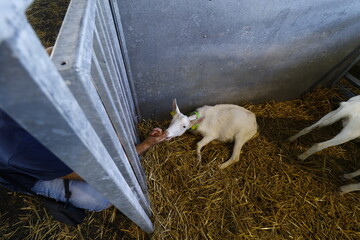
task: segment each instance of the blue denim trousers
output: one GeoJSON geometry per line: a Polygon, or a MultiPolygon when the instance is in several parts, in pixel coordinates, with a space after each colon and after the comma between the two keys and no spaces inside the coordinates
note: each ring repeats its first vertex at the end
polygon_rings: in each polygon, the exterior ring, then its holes
{"type": "MultiPolygon", "coordinates": [[[[69,180],[69,189],[71,193],[70,202],[73,206],[91,211],[100,211],[110,207],[111,204],[99,193],[91,186],[87,183],[83,181],[73,180],[69,180]]],[[[66,201],[65,197],[64,180],[62,179],[55,179],[48,181],[39,181],[33,186],[31,190],[40,195],[58,200],[64,202],[66,201]]]]}

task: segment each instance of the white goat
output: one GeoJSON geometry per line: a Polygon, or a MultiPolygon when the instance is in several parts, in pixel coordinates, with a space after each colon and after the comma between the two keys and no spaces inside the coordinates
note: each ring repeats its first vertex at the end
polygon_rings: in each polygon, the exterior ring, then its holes
{"type": "MultiPolygon", "coordinates": [[[[311,131],[316,128],[326,126],[334,123],[343,118],[343,128],[341,132],[333,138],[327,141],[315,144],[309,149],[304,153],[298,156],[299,159],[304,160],[311,155],[328,147],[333,146],[339,145],[354,139],[360,137],[360,96],[356,96],[351,98],[346,102],[342,102],[339,108],[327,114],[314,124],[302,130],[297,134],[289,138],[290,141],[294,141],[299,137],[310,132],[311,131]]],[[[343,193],[346,193],[360,190],[360,184],[351,184],[340,187],[340,191],[343,193]]],[[[351,179],[355,177],[360,175],[360,170],[351,173],[345,174],[343,176],[344,179],[351,179]]]]}
{"type": "Polygon", "coordinates": [[[360,137],[360,96],[356,96],[351,98],[346,102],[342,102],[339,108],[329,113],[322,117],[319,121],[312,125],[302,130],[297,134],[289,138],[291,142],[295,140],[299,137],[308,133],[317,127],[321,127],[329,125],[343,119],[343,128],[341,132],[333,138],[327,141],[315,144],[309,149],[304,153],[298,156],[299,159],[304,160],[311,155],[328,147],[338,145],[360,137]]]}
{"type": "Polygon", "coordinates": [[[224,142],[235,142],[232,155],[229,160],[224,163],[219,165],[219,169],[223,169],[238,161],[242,146],[257,133],[258,126],[256,120],[255,114],[240,106],[229,104],[221,104],[213,106],[204,106],[198,109],[189,116],[186,116],[180,112],[175,99],[173,101],[173,118],[168,129],[166,130],[168,133],[167,139],[182,135],[187,130],[191,128],[193,129],[195,133],[199,133],[203,136],[202,140],[197,143],[197,155],[199,162],[201,159],[201,150],[205,145],[214,140],[218,140],[224,142]]]}

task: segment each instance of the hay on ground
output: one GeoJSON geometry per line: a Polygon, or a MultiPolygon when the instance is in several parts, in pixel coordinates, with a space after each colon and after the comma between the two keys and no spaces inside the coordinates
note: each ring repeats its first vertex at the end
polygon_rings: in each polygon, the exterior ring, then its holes
{"type": "Polygon", "coordinates": [[[35,0],[29,7],[26,12],[27,19],[34,29],[34,30],[45,48],[52,46],[54,46],[57,37],[69,4],[71,0],[55,0],[57,1],[49,0],[35,0]]]}
{"type": "MultiPolygon", "coordinates": [[[[202,149],[202,161],[197,163],[195,145],[200,138],[189,133],[155,146],[142,157],[147,176],[155,228],[153,235],[148,235],[114,208],[102,212],[89,214],[85,222],[77,227],[69,227],[52,219],[45,211],[37,199],[19,194],[7,195],[3,192],[0,216],[0,235],[8,239],[142,239],[162,240],[167,239],[214,239],[218,240],[241,239],[360,239],[360,221],[359,192],[342,195],[338,193],[338,186],[356,181],[341,182],[337,176],[360,168],[358,144],[352,142],[329,148],[315,154],[305,161],[299,161],[296,157],[314,143],[332,138],[341,128],[340,124],[315,130],[292,144],[287,141],[288,137],[316,121],[325,114],[337,107],[340,97],[334,89],[319,89],[299,99],[285,102],[273,102],[245,106],[256,114],[260,130],[258,135],[243,147],[240,161],[224,170],[218,170],[217,165],[229,159],[232,149],[232,143],[211,143],[202,149]]],[[[153,127],[167,128],[169,121],[159,123],[148,120],[140,124],[139,129],[144,138],[153,127]]]]}
{"type": "MultiPolygon", "coordinates": [[[[152,239],[356,239],[360,238],[360,221],[359,192],[342,195],[338,194],[338,187],[351,182],[342,182],[338,179],[340,175],[360,168],[358,144],[352,142],[329,148],[315,154],[302,162],[296,158],[314,143],[327,140],[336,135],[341,128],[340,124],[316,130],[293,143],[288,142],[287,138],[313,123],[328,112],[337,108],[340,97],[335,90],[319,89],[299,99],[280,103],[272,102],[262,104],[245,106],[257,115],[259,127],[259,135],[244,145],[241,155],[240,161],[224,170],[218,170],[217,165],[229,159],[232,149],[232,144],[212,143],[203,148],[201,162],[197,162],[195,144],[202,138],[189,133],[158,145],[145,154],[143,159],[146,170],[154,217],[155,229],[152,239]]],[[[167,127],[168,122],[160,123],[145,121],[139,126],[144,136],[155,126],[167,127]]]]}

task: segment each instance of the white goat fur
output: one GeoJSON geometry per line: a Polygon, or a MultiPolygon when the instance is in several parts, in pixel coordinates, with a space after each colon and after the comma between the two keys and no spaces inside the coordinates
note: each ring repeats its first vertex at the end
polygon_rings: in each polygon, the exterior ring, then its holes
{"type": "MultiPolygon", "coordinates": [[[[330,125],[342,119],[343,119],[343,128],[340,133],[333,138],[327,141],[315,144],[304,153],[298,156],[299,159],[304,160],[311,155],[328,147],[333,146],[339,145],[349,141],[360,137],[360,96],[356,96],[351,98],[346,102],[341,103],[339,108],[329,113],[322,117],[319,121],[312,125],[302,130],[297,134],[289,138],[290,141],[294,141],[299,137],[308,133],[317,127],[321,127],[325,126],[330,125]]],[[[350,184],[342,187],[340,189],[343,193],[360,190],[360,184],[350,184]]],[[[350,179],[359,175],[360,175],[360,170],[353,173],[345,174],[343,177],[346,179],[350,179]]]]}
{"type": "Polygon", "coordinates": [[[176,99],[173,100],[173,112],[175,113],[169,127],[166,131],[168,132],[168,139],[181,135],[195,124],[199,124],[196,130],[192,130],[196,133],[200,133],[203,137],[202,140],[197,143],[197,154],[198,160],[201,160],[201,149],[207,144],[214,140],[218,140],[224,142],[235,142],[234,145],[233,152],[229,160],[224,163],[219,165],[219,169],[223,169],[240,160],[239,159],[242,146],[257,133],[258,126],[256,120],[255,114],[244,108],[236,105],[228,104],[221,104],[213,106],[204,106],[196,109],[201,118],[197,119],[195,114],[188,117],[182,114],[177,106],[176,99]]]}

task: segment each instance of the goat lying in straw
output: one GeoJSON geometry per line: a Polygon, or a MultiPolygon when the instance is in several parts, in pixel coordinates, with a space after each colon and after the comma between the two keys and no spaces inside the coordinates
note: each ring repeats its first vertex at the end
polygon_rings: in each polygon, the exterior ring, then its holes
{"type": "Polygon", "coordinates": [[[199,133],[203,136],[202,140],[197,143],[197,152],[198,160],[201,161],[201,149],[207,144],[214,140],[218,140],[223,142],[230,141],[235,141],[232,155],[229,160],[224,163],[219,165],[219,169],[223,169],[238,161],[242,146],[257,133],[258,126],[256,120],[255,114],[239,106],[230,104],[221,104],[213,106],[204,106],[198,109],[189,116],[186,116],[180,112],[175,99],[173,101],[173,118],[168,129],[166,130],[168,133],[167,139],[182,135],[187,130],[191,128],[195,133],[199,133]]]}
{"type": "MultiPolygon", "coordinates": [[[[342,102],[339,108],[329,113],[322,117],[319,121],[312,125],[302,130],[297,134],[289,138],[291,142],[295,140],[299,137],[308,133],[317,127],[321,127],[333,124],[343,118],[343,128],[340,133],[333,138],[327,141],[315,144],[304,153],[298,156],[299,159],[304,160],[311,155],[328,147],[333,146],[339,145],[349,141],[360,137],[360,96],[356,96],[351,98],[346,102],[342,102]]],[[[360,184],[351,184],[349,185],[343,186],[339,189],[343,192],[348,192],[360,190],[360,184]]],[[[346,179],[350,179],[359,175],[360,175],[360,170],[353,173],[345,174],[343,177],[346,179]]]]}

